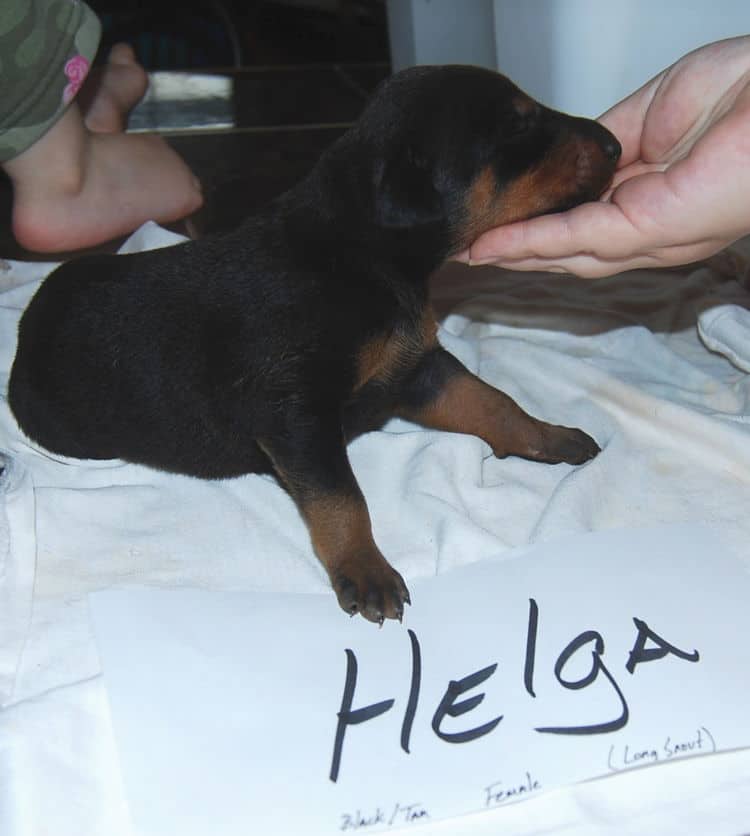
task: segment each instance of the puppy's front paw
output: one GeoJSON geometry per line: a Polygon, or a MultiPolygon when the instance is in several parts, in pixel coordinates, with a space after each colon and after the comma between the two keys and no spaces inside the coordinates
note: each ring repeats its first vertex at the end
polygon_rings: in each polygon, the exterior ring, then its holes
{"type": "Polygon", "coordinates": [[[571,464],[581,464],[595,457],[601,450],[597,442],[584,432],[578,429],[559,426],[547,426],[543,432],[541,448],[535,458],[536,460],[549,463],[556,463],[565,462],[571,464]]]}
{"type": "Polygon", "coordinates": [[[363,556],[346,560],[340,564],[332,575],[332,583],[340,605],[344,611],[352,615],[359,613],[368,620],[382,625],[385,618],[402,619],[405,604],[411,604],[409,593],[403,578],[381,555],[376,558],[363,556]]]}

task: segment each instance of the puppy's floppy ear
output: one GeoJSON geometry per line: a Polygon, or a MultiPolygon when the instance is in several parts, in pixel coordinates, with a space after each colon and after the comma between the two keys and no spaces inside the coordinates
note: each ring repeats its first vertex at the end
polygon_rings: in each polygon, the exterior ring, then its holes
{"type": "Polygon", "coordinates": [[[426,156],[410,146],[402,149],[384,162],[376,173],[375,182],[375,219],[381,226],[401,228],[429,223],[439,219],[442,214],[442,201],[433,181],[433,168],[426,156]]]}

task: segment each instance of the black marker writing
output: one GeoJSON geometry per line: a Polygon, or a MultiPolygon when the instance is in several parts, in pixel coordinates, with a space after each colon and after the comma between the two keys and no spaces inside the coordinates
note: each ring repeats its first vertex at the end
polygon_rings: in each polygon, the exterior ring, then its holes
{"type": "MultiPolygon", "coordinates": [[[[469,742],[492,731],[502,719],[502,715],[483,725],[460,732],[451,733],[441,730],[441,724],[445,716],[458,717],[474,709],[484,700],[484,693],[457,702],[457,697],[480,684],[494,673],[497,663],[457,680],[451,680],[433,716],[432,727],[436,735],[446,742],[457,743],[469,742]]],[[[380,716],[391,709],[395,700],[389,699],[356,709],[352,709],[356,687],[358,667],[355,653],[348,647],[345,651],[347,662],[344,689],[336,729],[329,779],[334,783],[338,780],[345,737],[348,726],[362,723],[380,716]]],[[[401,729],[400,746],[408,755],[411,732],[418,705],[421,680],[421,649],[416,635],[412,630],[408,630],[411,645],[412,667],[410,689],[401,729]]]]}
{"type": "Polygon", "coordinates": [[[695,649],[690,653],[680,650],[650,629],[646,622],[634,617],[633,620],[638,630],[636,640],[628,658],[626,668],[629,673],[633,674],[637,665],[641,663],[660,659],[668,654],[672,654],[684,660],[692,662],[698,662],[700,658],[699,652],[695,649]],[[645,648],[647,640],[656,643],[659,647],[645,648]]]}
{"type": "Polygon", "coordinates": [[[538,627],[538,605],[533,598],[529,600],[529,618],[527,632],[526,652],[524,674],[524,682],[526,690],[532,697],[536,697],[533,687],[534,666],[536,651],[536,643],[538,627]]]}
{"type": "Polygon", "coordinates": [[[341,824],[339,829],[343,832],[368,828],[381,824],[385,824],[385,813],[378,807],[374,813],[368,816],[363,814],[358,810],[353,814],[343,814],[341,824]]]}
{"type": "MultiPolygon", "coordinates": [[[[587,630],[574,637],[561,651],[554,666],[554,674],[559,684],[567,690],[582,690],[596,683],[600,676],[610,685],[619,702],[619,714],[611,720],[586,725],[548,725],[535,728],[538,733],[562,735],[584,735],[605,734],[619,730],[628,723],[630,712],[625,696],[603,659],[605,648],[603,636],[596,630],[587,630]],[[588,647],[591,657],[591,666],[588,672],[577,680],[565,677],[566,665],[580,652],[585,652],[588,647]]],[[[458,718],[477,708],[485,699],[485,692],[459,699],[464,694],[480,685],[494,675],[498,667],[496,662],[458,679],[451,679],[432,717],[431,728],[436,736],[447,743],[455,744],[471,742],[492,732],[503,719],[502,713],[485,723],[459,731],[449,732],[443,728],[445,717],[458,718]]],[[[374,719],[391,710],[396,700],[392,698],[353,709],[357,680],[358,667],[355,652],[347,647],[345,683],[336,728],[329,778],[333,783],[338,780],[347,728],[374,719]]],[[[694,663],[701,659],[698,651],[687,652],[678,648],[653,631],[644,620],[632,618],[638,632],[625,667],[631,675],[640,663],[659,660],[669,655],[694,663]]],[[[411,672],[408,696],[401,725],[400,748],[409,755],[411,736],[419,705],[422,674],[422,655],[419,641],[414,631],[408,630],[411,654],[411,672]]],[[[530,598],[522,685],[531,697],[536,698],[534,683],[540,612],[536,600],[530,598]]],[[[626,750],[625,762],[650,756],[651,748],[637,751],[626,750]]],[[[614,749],[609,756],[614,763],[614,749]]]]}
{"type": "Polygon", "coordinates": [[[475,687],[488,678],[494,673],[497,667],[496,663],[459,680],[451,680],[442,699],[435,712],[432,722],[432,729],[438,737],[447,742],[454,743],[463,743],[471,741],[492,731],[502,721],[502,715],[478,727],[461,732],[449,733],[442,731],[440,727],[442,721],[446,714],[452,717],[458,717],[476,708],[484,699],[484,692],[456,703],[456,697],[475,687]]]}
{"type": "Polygon", "coordinates": [[[421,677],[421,655],[420,646],[415,633],[409,629],[408,634],[410,639],[412,652],[412,671],[409,696],[402,726],[401,735],[401,747],[407,753],[409,753],[409,744],[412,726],[417,707],[419,697],[421,677]]]}
{"type": "Polygon", "coordinates": [[[394,703],[393,699],[382,701],[356,710],[352,710],[353,699],[356,686],[357,672],[357,664],[356,657],[353,651],[347,648],[345,652],[347,657],[347,667],[345,684],[334,743],[334,747],[331,768],[329,776],[331,781],[335,782],[338,777],[345,733],[348,726],[358,724],[377,717],[389,710],[394,703]]]}
{"type": "Polygon", "coordinates": [[[416,821],[429,818],[429,812],[419,803],[414,803],[406,805],[398,802],[394,807],[393,812],[388,822],[389,826],[405,824],[410,824],[416,821]]]}
{"type": "Polygon", "coordinates": [[[499,781],[492,784],[484,788],[485,796],[485,807],[501,804],[507,801],[525,796],[541,789],[541,783],[536,779],[527,771],[525,774],[525,780],[521,782],[510,785],[505,784],[499,781]]]}
{"type": "Polygon", "coordinates": [[[620,716],[611,721],[586,726],[554,727],[540,727],[535,730],[542,733],[578,735],[608,733],[620,729],[627,723],[629,715],[628,707],[622,692],[601,658],[604,651],[604,642],[602,637],[597,631],[586,631],[571,641],[561,653],[555,665],[554,672],[559,683],[568,689],[576,690],[589,686],[596,680],[600,671],[613,687],[619,698],[621,705],[621,711],[620,716]],[[593,640],[594,646],[592,653],[592,666],[590,672],[580,680],[565,680],[562,676],[562,670],[574,653],[593,640]]]}
{"type": "Polygon", "coordinates": [[[610,771],[616,771],[642,765],[655,763],[689,755],[716,752],[716,744],[710,732],[705,726],[701,726],[689,737],[676,738],[668,734],[660,745],[634,746],[630,743],[622,744],[612,744],[609,750],[607,764],[610,771]]]}

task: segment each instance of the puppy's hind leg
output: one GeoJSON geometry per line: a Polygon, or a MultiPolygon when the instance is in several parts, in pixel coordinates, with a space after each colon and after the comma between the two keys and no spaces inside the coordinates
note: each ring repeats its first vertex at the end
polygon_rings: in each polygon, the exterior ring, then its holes
{"type": "Polygon", "coordinates": [[[348,460],[341,423],[333,417],[311,420],[309,414],[296,423],[300,431],[259,439],[258,443],[272,462],[277,475],[295,501],[308,527],[315,552],[327,571],[341,607],[352,616],[359,612],[368,620],[382,624],[385,618],[402,619],[404,603],[410,603],[409,593],[401,576],[384,558],[373,539],[369,512],[348,460]]]}
{"type": "Polygon", "coordinates": [[[475,435],[488,442],[497,458],[513,455],[541,462],[580,464],[594,457],[601,450],[595,441],[581,430],[549,424],[527,414],[510,397],[487,384],[467,370],[457,359],[439,346],[428,351],[403,385],[398,397],[397,414],[424,426],[449,431],[475,435]]]}

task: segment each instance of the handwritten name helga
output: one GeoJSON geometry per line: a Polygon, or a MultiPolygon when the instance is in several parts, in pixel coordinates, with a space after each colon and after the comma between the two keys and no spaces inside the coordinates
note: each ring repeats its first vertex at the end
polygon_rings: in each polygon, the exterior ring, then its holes
{"type": "MultiPolygon", "coordinates": [[[[536,727],[533,731],[544,734],[575,735],[604,734],[622,729],[628,722],[630,712],[624,693],[603,659],[605,648],[604,637],[597,630],[587,630],[574,637],[561,651],[554,665],[554,675],[560,685],[567,690],[585,689],[594,683],[601,673],[611,686],[619,701],[619,713],[611,719],[588,725],[555,725],[536,727]],[[585,676],[575,679],[565,678],[565,668],[576,653],[590,653],[591,669],[585,676]]],[[[469,713],[484,701],[485,693],[476,693],[463,699],[458,698],[475,689],[497,672],[498,661],[487,666],[448,683],[443,696],[432,715],[431,728],[436,736],[447,743],[458,744],[468,743],[494,731],[504,718],[502,714],[480,725],[449,733],[441,729],[445,716],[456,718],[469,713]]],[[[336,730],[329,776],[332,783],[338,780],[346,734],[349,727],[371,721],[391,710],[395,702],[394,697],[354,709],[358,669],[357,656],[351,648],[346,648],[346,674],[336,730]]],[[[670,655],[695,664],[701,659],[698,650],[683,651],[658,634],[643,620],[633,616],[636,633],[632,649],[625,664],[626,671],[633,676],[638,665],[659,660],[670,655]]],[[[412,728],[419,701],[422,667],[420,642],[415,632],[409,628],[407,632],[411,647],[411,674],[408,698],[401,725],[400,748],[408,755],[412,728]]],[[[523,685],[529,696],[535,699],[534,678],[537,636],[539,627],[539,608],[535,599],[530,599],[523,685]]]]}

